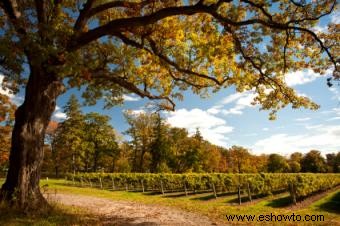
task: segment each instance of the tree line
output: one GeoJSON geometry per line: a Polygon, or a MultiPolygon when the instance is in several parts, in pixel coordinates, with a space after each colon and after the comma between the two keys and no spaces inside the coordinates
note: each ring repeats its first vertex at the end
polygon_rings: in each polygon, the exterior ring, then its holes
{"type": "MultiPolygon", "coordinates": [[[[130,140],[126,141],[110,124],[110,117],[95,112],[84,114],[76,97],[72,94],[64,109],[67,117],[65,121],[58,123],[54,121],[50,122],[46,132],[43,172],[47,175],[59,177],[66,173],[87,172],[124,172],[179,173],[197,172],[242,173],[256,173],[260,172],[287,173],[309,172],[318,173],[340,173],[340,152],[327,154],[325,159],[318,150],[312,150],[305,154],[296,152],[287,157],[275,153],[267,155],[254,155],[246,148],[239,146],[234,146],[227,148],[216,146],[203,139],[199,129],[191,136],[185,128],[171,127],[159,113],[136,113],[132,111],[126,111],[124,115],[129,127],[123,134],[130,136],[130,140]]],[[[0,169],[6,170],[8,158],[10,123],[0,127],[2,133],[7,132],[7,136],[1,136],[4,141],[0,149],[0,169]]]]}

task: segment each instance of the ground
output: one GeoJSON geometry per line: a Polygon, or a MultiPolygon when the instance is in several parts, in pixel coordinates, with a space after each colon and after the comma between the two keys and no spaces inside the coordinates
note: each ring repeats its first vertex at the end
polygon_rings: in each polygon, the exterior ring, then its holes
{"type": "MultiPolygon", "coordinates": [[[[288,196],[286,193],[255,199],[252,203],[248,202],[238,206],[235,194],[222,194],[216,199],[209,193],[205,193],[186,196],[181,193],[168,193],[164,195],[152,193],[117,191],[102,190],[97,188],[79,187],[72,186],[72,183],[64,180],[41,180],[41,186],[45,196],[55,208],[53,212],[45,215],[21,215],[17,213],[6,213],[6,208],[0,208],[0,225],[97,225],[228,225],[232,224],[226,219],[226,215],[239,214],[250,214],[254,215],[267,214],[300,214],[301,216],[310,215],[320,215],[324,216],[324,221],[318,222],[270,222],[269,225],[324,225],[331,226],[340,225],[340,192],[339,188],[333,190],[307,200],[294,207],[290,206],[288,196]]],[[[245,221],[242,225],[263,225],[263,222],[249,222],[245,221]]],[[[233,220],[232,225],[241,223],[233,220]]]]}
{"type": "Polygon", "coordinates": [[[81,207],[99,217],[104,225],[157,225],[186,225],[190,226],[201,225],[217,225],[217,223],[212,221],[207,217],[173,208],[156,205],[136,203],[137,202],[121,201],[113,201],[103,198],[92,197],[81,195],[59,194],[55,195],[51,195],[49,200],[55,201],[64,205],[79,207],[81,207]]]}

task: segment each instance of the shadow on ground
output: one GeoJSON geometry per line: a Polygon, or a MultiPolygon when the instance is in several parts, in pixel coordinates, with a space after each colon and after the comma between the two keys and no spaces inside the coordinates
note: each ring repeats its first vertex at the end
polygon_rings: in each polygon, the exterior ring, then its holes
{"type": "Polygon", "coordinates": [[[59,225],[111,225],[138,226],[150,226],[159,225],[155,223],[146,221],[141,222],[141,220],[136,218],[111,217],[107,216],[100,216],[87,213],[82,210],[71,207],[66,207],[52,206],[52,210],[45,210],[38,213],[23,213],[23,212],[13,208],[11,208],[3,204],[0,204],[0,225],[18,225],[27,226],[42,225],[46,226],[59,225]],[[139,223],[134,221],[139,220],[139,223]]]}
{"type": "Polygon", "coordinates": [[[286,197],[282,197],[275,199],[271,200],[268,204],[265,205],[268,206],[275,208],[280,208],[287,207],[291,205],[292,205],[292,200],[290,196],[284,196],[286,197]]]}
{"type": "Polygon", "coordinates": [[[321,210],[329,212],[334,213],[340,214],[340,191],[339,191],[335,193],[327,202],[323,203],[317,207],[321,210]]]}

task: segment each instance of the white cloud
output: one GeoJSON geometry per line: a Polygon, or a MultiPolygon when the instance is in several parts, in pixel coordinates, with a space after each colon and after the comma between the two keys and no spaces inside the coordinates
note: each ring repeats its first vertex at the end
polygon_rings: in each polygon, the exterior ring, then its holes
{"type": "Polygon", "coordinates": [[[331,111],[331,113],[333,113],[340,116],[340,108],[333,108],[331,111]]]}
{"type": "Polygon", "coordinates": [[[234,102],[243,96],[244,96],[244,93],[234,93],[236,94],[232,94],[228,96],[221,101],[221,103],[226,105],[227,104],[234,102]]]}
{"type": "Polygon", "coordinates": [[[247,137],[256,136],[259,134],[257,133],[247,133],[249,134],[245,134],[244,136],[249,136],[247,137]]]}
{"type": "Polygon", "coordinates": [[[228,104],[235,103],[235,105],[231,108],[222,110],[221,113],[225,115],[231,115],[229,114],[239,115],[243,114],[243,110],[248,107],[254,107],[254,105],[252,103],[257,94],[256,94],[252,91],[248,91],[241,93],[237,93],[230,95],[221,101],[222,104],[228,104]]]}
{"type": "Polygon", "coordinates": [[[138,101],[141,99],[137,96],[133,95],[129,95],[123,94],[123,97],[124,101],[138,101]]]}
{"type": "Polygon", "coordinates": [[[5,76],[0,74],[0,94],[3,94],[9,97],[12,103],[18,106],[22,104],[24,101],[24,97],[17,95],[15,95],[8,90],[4,90],[2,86],[3,81],[4,77],[5,76]]]}
{"type": "Polygon", "coordinates": [[[2,86],[3,81],[4,77],[5,76],[0,74],[0,94],[3,94],[11,98],[11,100],[14,96],[13,94],[8,91],[10,90],[4,90],[2,86]]]}
{"type": "Polygon", "coordinates": [[[309,130],[312,130],[324,127],[326,125],[320,124],[316,124],[318,125],[306,125],[305,128],[309,130]]]}
{"type": "Polygon", "coordinates": [[[275,134],[267,138],[258,141],[254,144],[253,149],[256,153],[272,153],[289,154],[298,151],[305,153],[313,149],[320,150],[324,154],[335,151],[339,151],[340,147],[340,126],[325,126],[320,128],[316,131],[314,130],[307,134],[290,135],[286,134],[275,134]]]}
{"type": "Polygon", "coordinates": [[[221,112],[221,108],[224,106],[221,105],[218,105],[214,106],[208,109],[207,112],[211,114],[217,114],[221,112]]]}
{"type": "Polygon", "coordinates": [[[335,24],[340,24],[340,10],[336,10],[332,15],[331,13],[331,22],[335,24]]]}
{"type": "Polygon", "coordinates": [[[328,31],[328,27],[326,26],[318,26],[320,25],[313,27],[312,30],[317,33],[327,33],[328,31]]]}
{"type": "Polygon", "coordinates": [[[130,110],[123,110],[123,112],[129,112],[131,114],[137,115],[141,114],[145,114],[147,112],[143,109],[139,109],[133,110],[128,109],[130,110]]]}
{"type": "Polygon", "coordinates": [[[54,112],[52,117],[54,120],[61,121],[67,119],[67,115],[63,112],[62,113],[62,109],[57,105],[54,112]]]}
{"type": "Polygon", "coordinates": [[[295,119],[295,121],[302,122],[308,121],[312,119],[309,117],[305,117],[303,118],[299,118],[295,119]]]}
{"type": "Polygon", "coordinates": [[[331,121],[340,120],[340,117],[332,117],[332,118],[325,120],[327,121],[331,121]]]}
{"type": "Polygon", "coordinates": [[[339,89],[336,88],[336,87],[332,87],[328,89],[333,93],[332,99],[336,100],[336,101],[340,102],[340,93],[339,89]]]}
{"type": "Polygon", "coordinates": [[[221,112],[225,115],[231,115],[229,114],[239,115],[243,114],[243,111],[242,110],[246,107],[244,106],[236,106],[227,110],[222,110],[221,112]]]}
{"type": "Polygon", "coordinates": [[[261,130],[265,131],[269,131],[269,128],[264,128],[261,130]]]}
{"type": "Polygon", "coordinates": [[[203,137],[207,140],[214,144],[222,146],[227,146],[228,138],[224,135],[233,131],[233,127],[227,125],[226,121],[223,119],[215,116],[207,111],[205,111],[196,108],[191,110],[184,109],[180,109],[174,112],[169,112],[167,120],[170,125],[175,127],[186,128],[190,134],[194,134],[198,127],[203,137]]]}
{"type": "Polygon", "coordinates": [[[315,73],[313,70],[309,69],[305,71],[299,71],[287,73],[285,77],[285,80],[288,86],[293,86],[305,84],[313,81],[322,75],[318,74],[320,73],[315,73]]]}
{"type": "Polygon", "coordinates": [[[65,113],[61,112],[57,112],[54,114],[54,118],[56,118],[58,120],[65,120],[67,117],[65,113]]]}

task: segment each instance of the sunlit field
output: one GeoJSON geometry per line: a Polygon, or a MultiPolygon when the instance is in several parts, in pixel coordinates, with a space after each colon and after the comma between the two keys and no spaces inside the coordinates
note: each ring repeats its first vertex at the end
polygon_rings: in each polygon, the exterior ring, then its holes
{"type": "MultiPolygon", "coordinates": [[[[136,202],[151,205],[160,205],[201,214],[217,221],[227,223],[225,214],[279,214],[324,215],[325,222],[313,222],[317,225],[335,225],[339,223],[340,219],[339,211],[340,191],[336,190],[328,193],[318,200],[314,200],[301,207],[297,206],[286,205],[289,198],[289,194],[285,193],[254,199],[252,203],[246,203],[239,205],[234,201],[238,199],[236,194],[226,194],[219,196],[215,200],[214,196],[208,193],[192,194],[188,196],[180,195],[174,193],[162,194],[151,192],[144,193],[133,191],[128,192],[124,191],[113,191],[103,190],[99,188],[79,187],[80,184],[73,185],[72,181],[45,179],[40,182],[46,197],[52,197],[57,194],[66,194],[105,198],[106,199],[116,201],[125,201],[136,202]]],[[[90,222],[100,223],[100,217],[93,215],[81,208],[69,207],[58,204],[53,204],[55,208],[51,215],[47,217],[43,215],[33,216],[16,216],[13,220],[11,213],[5,214],[1,214],[0,220],[0,224],[19,225],[23,225],[27,223],[50,225],[65,223],[86,223],[90,222]]],[[[280,225],[282,221],[275,224],[280,225]]]]}

